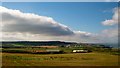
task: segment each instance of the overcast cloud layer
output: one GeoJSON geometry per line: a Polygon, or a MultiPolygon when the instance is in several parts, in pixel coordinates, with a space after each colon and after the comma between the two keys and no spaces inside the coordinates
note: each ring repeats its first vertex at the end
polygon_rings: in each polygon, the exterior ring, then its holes
{"type": "MultiPolygon", "coordinates": [[[[113,28],[104,30],[99,34],[94,34],[89,32],[81,31],[76,31],[72,30],[68,27],[65,25],[59,23],[55,21],[52,17],[42,16],[36,14],[30,13],[24,13],[18,10],[9,9],[4,7],[0,6],[0,14],[2,14],[2,22],[1,20],[2,26],[1,24],[2,30],[2,40],[7,41],[23,40],[27,41],[31,40],[33,41],[38,40],[36,41],[41,40],[39,41],[44,40],[53,40],[70,41],[82,42],[93,43],[117,43],[118,39],[117,40],[118,36],[118,32],[117,28],[113,28]]],[[[118,17],[117,14],[118,16],[117,10],[119,9],[115,9],[113,17],[111,20],[104,21],[100,24],[107,25],[117,25],[118,21],[118,17]]]]}

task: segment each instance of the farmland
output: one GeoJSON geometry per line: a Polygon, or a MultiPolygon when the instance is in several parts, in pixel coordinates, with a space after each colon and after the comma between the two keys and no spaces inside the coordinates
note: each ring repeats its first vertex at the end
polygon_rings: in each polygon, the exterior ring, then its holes
{"type": "Polygon", "coordinates": [[[64,46],[60,46],[63,45],[63,41],[62,44],[57,45],[58,43],[55,42],[51,44],[50,42],[49,44],[45,42],[44,44],[46,44],[45,46],[41,45],[44,43],[42,41],[42,44],[35,43],[33,44],[34,43],[29,43],[29,47],[28,45],[27,47],[28,43],[27,41],[26,45],[24,41],[21,45],[21,43],[17,44],[19,43],[4,43],[3,46],[5,47],[1,48],[2,50],[2,66],[118,66],[118,57],[120,56],[119,49],[117,49],[101,46],[103,47],[97,46],[97,48],[95,44],[95,46],[93,46],[89,44],[81,44],[71,43],[73,44],[69,43],[64,43],[64,46]],[[85,49],[90,50],[90,52],[82,53],[74,53],[71,51],[75,50],[79,50],[80,49],[85,49]],[[49,51],[53,50],[51,51],[62,51],[64,52],[58,53],[46,52],[47,50],[49,51]],[[69,45],[71,46],[67,47],[65,46],[69,44],[69,45]],[[54,44],[56,43],[56,45],[52,46],[54,45],[52,44],[54,44]],[[40,45],[42,46],[37,46],[40,45]],[[89,45],[91,46],[88,46],[89,45]]]}
{"type": "Polygon", "coordinates": [[[106,53],[90,52],[92,53],[76,53],[60,54],[31,54],[15,53],[2,53],[2,61],[3,59],[2,64],[4,66],[117,66],[118,64],[118,57],[117,55],[113,55],[106,53]]]}

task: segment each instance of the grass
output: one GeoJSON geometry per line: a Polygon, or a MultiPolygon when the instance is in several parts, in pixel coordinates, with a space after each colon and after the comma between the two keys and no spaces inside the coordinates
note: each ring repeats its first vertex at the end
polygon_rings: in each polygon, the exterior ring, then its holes
{"type": "MultiPolygon", "coordinates": [[[[116,54],[117,53],[119,52],[114,52],[114,55],[110,53],[106,52],[96,52],[98,51],[87,53],[71,53],[74,48],[55,48],[58,49],[62,50],[67,53],[63,54],[33,54],[23,53],[27,51],[40,50],[46,50],[46,48],[6,48],[1,50],[5,51],[3,52],[8,51],[13,52],[15,53],[2,53],[2,61],[3,59],[2,64],[4,66],[118,66],[118,56],[120,56],[120,55],[116,54]],[[19,52],[21,53],[18,53],[19,52]]],[[[54,49],[53,47],[52,49],[54,49]]]]}
{"type": "Polygon", "coordinates": [[[28,54],[12,53],[2,53],[2,61],[3,59],[2,64],[4,66],[117,66],[118,64],[118,56],[116,55],[112,55],[105,53],[99,53],[93,52],[91,53],[78,53],[62,54],[28,54]]]}

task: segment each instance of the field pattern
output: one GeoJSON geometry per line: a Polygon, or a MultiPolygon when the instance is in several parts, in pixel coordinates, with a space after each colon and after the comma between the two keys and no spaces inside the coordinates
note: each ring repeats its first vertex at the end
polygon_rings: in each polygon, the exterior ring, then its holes
{"type": "Polygon", "coordinates": [[[72,53],[68,54],[27,54],[11,53],[2,53],[2,61],[3,59],[2,64],[4,66],[117,66],[118,64],[118,56],[116,55],[112,55],[105,53],[97,53],[93,52],[91,53],[74,53],[70,54],[72,53]]]}

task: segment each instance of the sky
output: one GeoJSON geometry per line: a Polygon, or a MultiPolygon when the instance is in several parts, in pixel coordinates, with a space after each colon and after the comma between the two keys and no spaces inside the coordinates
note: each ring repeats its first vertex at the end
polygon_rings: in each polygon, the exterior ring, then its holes
{"type": "Polygon", "coordinates": [[[83,31],[92,32],[94,33],[99,32],[104,29],[110,27],[104,27],[101,23],[102,21],[107,19],[111,19],[111,18],[114,13],[112,11],[116,6],[117,8],[117,3],[104,3],[106,2],[101,3],[97,2],[99,3],[93,3],[95,2],[89,3],[90,2],[86,3],[59,3],[61,2],[53,3],[21,3],[17,2],[19,3],[2,3],[2,6],[4,6],[11,9],[16,9],[21,11],[25,13],[33,13],[44,16],[48,16],[54,18],[56,21],[68,26],[69,27],[74,30],[80,31],[79,30],[83,31]],[[23,6],[20,6],[21,5],[23,6]]]}
{"type": "Polygon", "coordinates": [[[120,1],[120,0],[0,0],[3,2],[116,2],[120,1]]]}
{"type": "Polygon", "coordinates": [[[97,43],[117,43],[118,41],[118,27],[117,29],[118,23],[118,16],[119,12],[118,3],[116,2],[3,2],[1,6],[0,7],[0,14],[2,14],[2,35],[3,40],[15,40],[39,40],[37,41],[46,40],[53,40],[72,41],[78,42],[97,43]]]}

